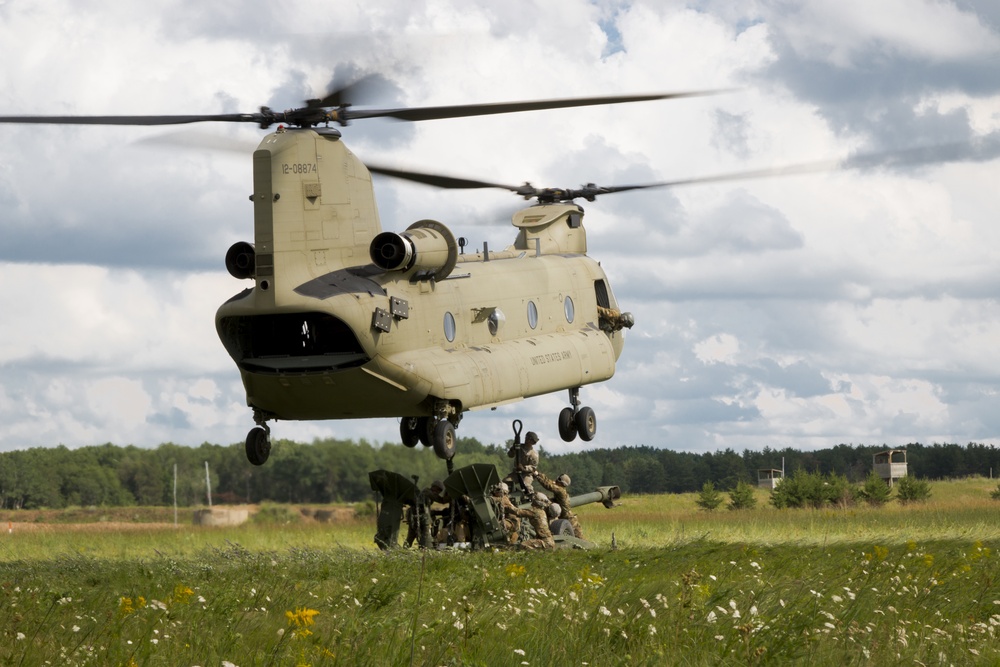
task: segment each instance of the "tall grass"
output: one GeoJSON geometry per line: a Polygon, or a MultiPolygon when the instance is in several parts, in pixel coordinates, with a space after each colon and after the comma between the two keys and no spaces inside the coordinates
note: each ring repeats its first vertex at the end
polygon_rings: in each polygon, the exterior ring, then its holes
{"type": "Polygon", "coordinates": [[[923,507],[874,510],[697,512],[677,498],[633,498],[617,509],[583,508],[584,529],[603,546],[592,551],[528,552],[377,552],[370,546],[374,525],[260,524],[221,529],[15,531],[0,540],[0,665],[408,665],[417,665],[812,664],[974,664],[1000,661],[1000,561],[994,521],[1000,502],[973,505],[933,499],[923,507]],[[607,548],[613,531],[620,549],[607,548]]]}

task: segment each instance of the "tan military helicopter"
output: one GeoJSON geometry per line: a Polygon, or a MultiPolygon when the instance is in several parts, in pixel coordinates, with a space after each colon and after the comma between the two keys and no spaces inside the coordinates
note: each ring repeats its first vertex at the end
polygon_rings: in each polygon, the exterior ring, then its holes
{"type": "Polygon", "coordinates": [[[279,125],[253,152],[254,241],[234,244],[225,257],[231,275],[255,283],[220,306],[215,320],[219,336],[240,370],[256,426],[246,437],[246,454],[252,464],[263,465],[270,453],[270,421],[401,417],[400,436],[406,446],[427,445],[449,463],[455,453],[455,428],[467,410],[490,408],[550,392],[569,390],[569,405],[558,416],[561,438],[592,440],[598,427],[594,410],[580,405],[580,387],[612,378],[632,316],[621,312],[603,269],[588,255],[582,208],[572,200],[641,186],[620,188],[536,189],[366,166],[344,144],[340,130],[329,126],[377,116],[413,121],[676,98],[705,94],[696,92],[399,109],[356,110],[348,102],[353,86],[346,86],[298,109],[276,112],[264,107],[258,113],[178,116],[0,116],[0,122],[117,125],[173,125],[207,121],[256,123],[262,128],[279,125]],[[517,238],[506,249],[469,251],[442,222],[421,219],[399,233],[382,231],[372,186],[371,172],[449,188],[502,187],[536,203],[512,216],[517,238]]]}
{"type": "Polygon", "coordinates": [[[245,438],[248,461],[261,466],[270,453],[270,421],[399,417],[401,441],[410,448],[421,442],[450,464],[456,449],[455,429],[466,411],[494,407],[548,393],[568,390],[569,405],[558,414],[558,431],[565,441],[594,439],[598,425],[594,410],[580,404],[580,387],[612,378],[633,316],[621,310],[602,267],[588,255],[583,209],[573,201],[635,189],[780,174],[788,170],[770,170],[680,181],[607,187],[590,184],[577,189],[536,188],[528,184],[516,186],[365,165],[345,146],[340,131],[329,125],[376,117],[414,121],[689,97],[720,92],[709,91],[416,108],[357,110],[349,102],[353,87],[348,85],[302,107],[278,113],[264,106],[258,113],[178,116],[0,116],[0,122],[114,125],[174,125],[206,121],[255,123],[264,129],[279,125],[253,152],[254,241],[234,244],[225,257],[231,275],[254,283],[219,307],[215,323],[222,342],[239,368],[256,425],[245,438]],[[470,249],[441,222],[421,219],[399,233],[382,231],[373,191],[372,172],[446,188],[501,188],[536,202],[512,216],[517,238],[505,249],[470,249]]]}

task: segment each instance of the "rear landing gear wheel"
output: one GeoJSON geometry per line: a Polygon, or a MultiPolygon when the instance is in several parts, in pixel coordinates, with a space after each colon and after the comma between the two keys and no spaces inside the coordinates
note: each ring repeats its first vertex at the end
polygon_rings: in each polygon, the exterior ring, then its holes
{"type": "Polygon", "coordinates": [[[418,417],[416,420],[415,430],[419,443],[426,447],[431,445],[434,431],[434,423],[429,417],[418,417]]]}
{"type": "Polygon", "coordinates": [[[419,426],[419,418],[413,417],[404,417],[400,423],[400,437],[403,445],[409,448],[415,447],[419,442],[418,428],[419,426]]]}
{"type": "Polygon", "coordinates": [[[269,457],[271,446],[268,433],[266,429],[258,426],[250,430],[247,436],[245,444],[245,449],[247,457],[250,463],[256,466],[260,466],[264,464],[269,457]]]}
{"type": "Polygon", "coordinates": [[[595,438],[597,427],[596,416],[592,408],[586,406],[579,409],[574,418],[576,429],[581,439],[588,442],[595,438]]]}
{"type": "Polygon", "coordinates": [[[560,413],[558,419],[558,431],[562,440],[566,442],[572,442],[577,437],[577,426],[574,418],[575,416],[572,408],[566,407],[560,413]]]}
{"type": "Polygon", "coordinates": [[[436,455],[440,458],[446,461],[451,461],[456,452],[456,437],[454,425],[448,420],[444,419],[439,422],[434,429],[432,445],[436,455]]]}

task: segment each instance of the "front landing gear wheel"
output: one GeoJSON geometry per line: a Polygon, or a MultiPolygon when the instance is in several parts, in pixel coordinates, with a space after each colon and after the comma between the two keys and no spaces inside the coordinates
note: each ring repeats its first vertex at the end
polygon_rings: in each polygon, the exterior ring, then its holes
{"type": "Polygon", "coordinates": [[[577,426],[574,418],[575,416],[572,408],[566,407],[560,413],[558,419],[558,431],[561,439],[567,442],[572,442],[577,437],[577,426]]]}
{"type": "Polygon", "coordinates": [[[250,430],[246,438],[245,449],[247,457],[250,463],[256,466],[263,465],[269,457],[271,446],[268,432],[263,428],[258,426],[250,430]]]}
{"type": "Polygon", "coordinates": [[[455,428],[451,422],[446,419],[439,422],[434,429],[432,444],[436,455],[440,458],[446,461],[450,461],[454,456],[456,452],[456,439],[455,428]]]}
{"type": "Polygon", "coordinates": [[[418,430],[419,424],[419,419],[415,417],[403,417],[400,423],[400,436],[403,445],[409,448],[415,447],[419,442],[418,430]]]}
{"type": "Polygon", "coordinates": [[[575,425],[581,439],[589,442],[596,436],[597,427],[596,416],[592,408],[584,406],[575,414],[575,425]]]}

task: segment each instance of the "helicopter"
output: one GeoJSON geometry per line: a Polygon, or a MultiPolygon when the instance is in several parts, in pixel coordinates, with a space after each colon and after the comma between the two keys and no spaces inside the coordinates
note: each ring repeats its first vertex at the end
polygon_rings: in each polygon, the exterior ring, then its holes
{"type": "Polygon", "coordinates": [[[263,465],[271,452],[271,420],[316,420],[382,417],[400,419],[400,438],[407,447],[428,446],[450,465],[456,451],[456,428],[466,411],[492,408],[555,391],[568,391],[569,405],[558,414],[558,430],[564,441],[593,440],[598,427],[594,409],[581,405],[580,388],[612,378],[624,345],[624,330],[635,325],[632,315],[621,310],[601,265],[588,254],[583,208],[574,201],[642,186],[604,188],[591,184],[578,189],[514,186],[366,165],[346,147],[340,129],[355,120],[380,117],[416,121],[689,97],[716,93],[705,91],[396,109],[354,109],[349,99],[360,84],[355,81],[299,108],[279,112],[263,106],[257,113],[171,116],[0,116],[1,123],[156,126],[208,122],[253,123],[271,131],[253,152],[253,241],[236,242],[224,256],[231,276],[254,282],[220,306],[215,317],[218,336],[239,370],[255,425],[246,436],[245,451],[250,464],[263,465]],[[517,238],[505,249],[466,251],[467,242],[438,220],[418,220],[400,232],[383,231],[375,201],[372,173],[447,188],[501,187],[533,203],[512,216],[517,238]]]}
{"type": "Polygon", "coordinates": [[[611,379],[635,318],[618,304],[604,269],[589,253],[581,199],[590,202],[602,195],[646,188],[797,173],[836,168],[828,162],[718,176],[632,185],[537,188],[390,168],[363,162],[346,147],[341,129],[353,121],[380,117],[417,121],[692,97],[729,92],[716,90],[395,109],[357,109],[350,103],[357,81],[295,109],[238,114],[147,116],[0,116],[0,123],[30,123],[151,126],[212,122],[253,123],[270,131],[253,152],[253,241],[238,241],[226,252],[225,265],[235,279],[253,282],[217,308],[215,323],[220,340],[238,368],[255,425],[246,435],[245,452],[250,464],[263,465],[271,454],[271,420],[397,418],[403,445],[429,447],[451,467],[456,451],[456,429],[466,411],[494,408],[544,394],[567,391],[569,404],[557,414],[558,433],[564,441],[592,441],[597,431],[596,412],[580,400],[581,387],[611,379]],[[451,189],[499,188],[533,202],[511,216],[516,238],[504,249],[466,249],[467,242],[437,220],[418,220],[401,232],[383,231],[376,206],[372,174],[451,189]]]}

